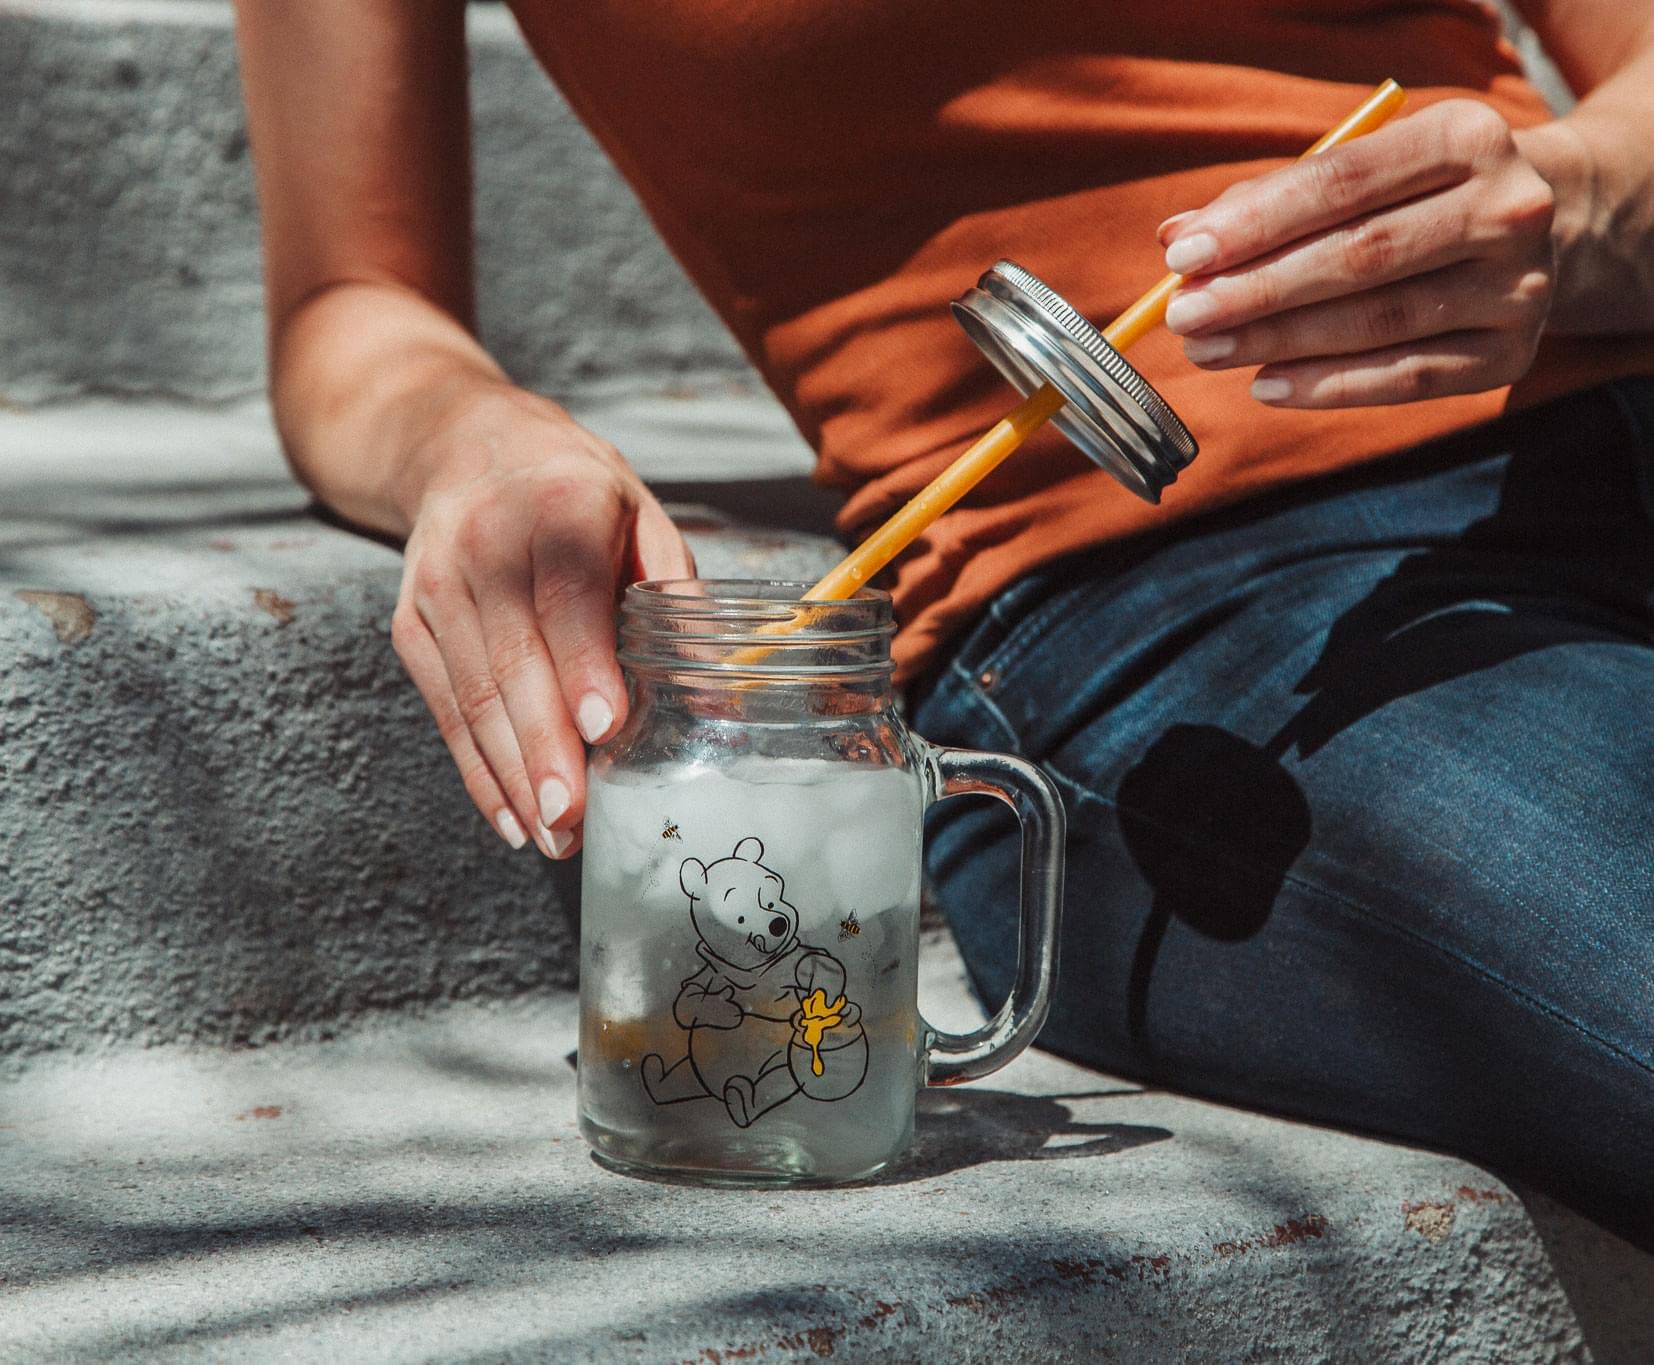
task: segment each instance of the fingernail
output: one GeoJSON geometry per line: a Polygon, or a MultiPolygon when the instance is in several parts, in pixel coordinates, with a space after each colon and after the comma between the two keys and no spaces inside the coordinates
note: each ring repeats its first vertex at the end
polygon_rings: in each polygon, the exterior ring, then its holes
{"type": "Polygon", "coordinates": [[[547,778],[539,785],[538,798],[541,821],[547,827],[553,825],[568,809],[571,799],[569,791],[565,784],[556,778],[547,778]]]}
{"type": "Polygon", "coordinates": [[[560,859],[573,841],[572,833],[551,830],[542,825],[536,824],[534,834],[534,841],[539,849],[548,859],[560,859]]]}
{"type": "Polygon", "coordinates": [[[1194,364],[1208,364],[1226,359],[1234,354],[1238,348],[1238,339],[1232,334],[1219,333],[1206,336],[1188,338],[1184,343],[1186,358],[1194,364]]]}
{"type": "Polygon", "coordinates": [[[1175,294],[1168,305],[1166,315],[1166,326],[1175,333],[1193,332],[1216,318],[1219,310],[1217,301],[1204,291],[1175,294]]]}
{"type": "Polygon", "coordinates": [[[561,859],[567,852],[573,842],[574,836],[572,832],[560,831],[546,829],[541,831],[540,847],[555,859],[561,859]]]}
{"type": "Polygon", "coordinates": [[[613,722],[613,710],[601,696],[594,692],[586,695],[578,705],[576,716],[577,727],[587,743],[596,744],[613,722]]]}
{"type": "Polygon", "coordinates": [[[1160,224],[1157,230],[1157,238],[1162,246],[1166,245],[1169,234],[1177,225],[1186,221],[1197,211],[1184,211],[1169,217],[1160,224]]]}
{"type": "Polygon", "coordinates": [[[1176,273],[1187,275],[1199,273],[1218,259],[1219,245],[1216,238],[1209,233],[1197,232],[1177,240],[1166,249],[1165,258],[1168,269],[1176,273]]]}
{"type": "Polygon", "coordinates": [[[527,836],[513,812],[508,808],[502,808],[496,817],[495,822],[498,832],[513,850],[521,850],[527,842],[527,836]]]}
{"type": "Polygon", "coordinates": [[[1290,381],[1280,378],[1257,378],[1251,386],[1251,394],[1253,398],[1263,402],[1276,402],[1289,398],[1293,392],[1293,386],[1290,381]]]}

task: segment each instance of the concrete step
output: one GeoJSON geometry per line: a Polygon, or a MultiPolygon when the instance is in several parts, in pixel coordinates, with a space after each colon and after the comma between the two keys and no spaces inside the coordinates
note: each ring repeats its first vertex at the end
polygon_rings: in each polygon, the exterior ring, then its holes
{"type": "MultiPolygon", "coordinates": [[[[81,393],[156,393],[212,399],[255,393],[263,384],[263,340],[255,202],[228,0],[0,0],[0,380],[0,399],[31,403],[81,393]]],[[[470,13],[480,313],[484,340],[516,378],[562,397],[614,379],[665,385],[676,376],[757,386],[739,349],[663,247],[633,196],[534,62],[504,6],[477,6],[470,13]]]]}
{"type": "MultiPolygon", "coordinates": [[[[575,999],[553,992],[510,1005],[460,1005],[358,1029],[332,1042],[229,1053],[170,1048],[40,1064],[0,1090],[0,1360],[425,1360],[1003,1362],[1645,1361],[1654,1357],[1654,1260],[1456,1160],[1150,1091],[1034,1053],[983,1084],[921,1095],[918,1141],[906,1161],[877,1181],[842,1191],[712,1191],[615,1177],[592,1163],[574,1125],[575,999]]],[[[920,996],[934,1021],[956,1028],[977,1018],[945,936],[926,937],[920,996]]]]}
{"type": "MultiPolygon", "coordinates": [[[[184,1039],[247,1043],[326,1031],[359,1014],[459,998],[505,998],[573,983],[575,869],[505,849],[470,806],[387,636],[401,569],[396,551],[324,524],[286,473],[261,404],[214,410],[106,403],[0,414],[0,1027],[0,1067],[48,1049],[184,1039]]],[[[813,579],[841,553],[830,539],[784,525],[820,524],[830,502],[797,480],[718,482],[762,467],[808,469],[808,455],[774,403],[750,398],[663,399],[612,394],[580,414],[621,441],[665,488],[700,505],[676,508],[706,574],[813,579]],[[762,527],[734,520],[718,503],[772,516],[762,527]]]]}

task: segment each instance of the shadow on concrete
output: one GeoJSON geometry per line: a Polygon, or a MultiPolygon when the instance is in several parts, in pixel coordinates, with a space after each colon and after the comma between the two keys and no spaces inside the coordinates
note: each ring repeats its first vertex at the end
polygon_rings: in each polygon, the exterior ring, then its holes
{"type": "Polygon", "coordinates": [[[142,513],[133,519],[143,526],[159,529],[244,518],[291,517],[301,514],[304,493],[290,479],[277,476],[220,477],[185,480],[122,480],[117,473],[105,481],[93,482],[78,478],[55,481],[8,480],[5,491],[8,514],[18,520],[37,518],[85,526],[94,533],[104,517],[125,520],[121,513],[136,506],[142,513]]]}
{"type": "Polygon", "coordinates": [[[565,1059],[549,1051],[543,1063],[525,1063],[493,1055],[476,1046],[467,1046],[457,1042],[445,1041],[415,1045],[413,1054],[421,1064],[439,1075],[505,1088],[526,1087],[543,1087],[562,1082],[575,1054],[570,1052],[565,1059]]]}
{"type": "MultiPolygon", "coordinates": [[[[397,1237],[416,1244],[422,1239],[535,1228],[553,1197],[525,1193],[519,1200],[434,1198],[412,1195],[408,1197],[318,1198],[296,1207],[283,1201],[263,1215],[216,1217],[200,1204],[194,1216],[185,1208],[164,1222],[106,1214],[93,1199],[35,1198],[9,1188],[0,1229],[13,1252],[27,1251],[30,1236],[39,1240],[28,1268],[8,1264],[4,1283],[12,1290],[106,1272],[116,1266],[129,1270],[155,1264],[288,1247],[314,1250],[364,1237],[397,1237]]],[[[168,1164],[145,1163],[144,1181],[183,1190],[192,1182],[221,1175],[209,1162],[196,1169],[187,1160],[168,1164]]],[[[429,1140],[382,1145],[371,1154],[378,1161],[433,1151],[429,1140]]],[[[610,1230],[619,1251],[653,1246],[657,1240],[643,1235],[634,1247],[632,1237],[610,1230]]],[[[554,1233],[544,1234],[548,1249],[554,1233]]]]}
{"type": "MultiPolygon", "coordinates": [[[[797,1256],[798,1230],[821,1231],[818,1214],[790,1224],[773,1218],[719,1230],[706,1211],[681,1223],[661,1213],[661,1191],[626,1181],[628,1199],[568,1206],[553,1194],[471,1202],[363,1199],[248,1220],[115,1226],[44,1200],[6,1211],[0,1229],[22,1217],[81,1240],[90,1255],[55,1274],[27,1274],[8,1281],[8,1290],[23,1291],[57,1282],[98,1311],[65,1311],[49,1339],[69,1359],[117,1359],[182,1350],[238,1359],[298,1343],[305,1357],[385,1356],[388,1337],[407,1355],[409,1336],[427,1329],[418,1358],[585,1360],[682,1358],[685,1328],[717,1345],[693,1356],[714,1361],[770,1352],[825,1358],[845,1349],[854,1326],[876,1330],[911,1286],[958,1288],[945,1307],[973,1318],[986,1308],[985,1330],[1026,1298],[1035,1312],[1074,1304],[1099,1288],[1154,1300],[1154,1319],[1186,1332],[1183,1314],[1163,1306],[1170,1255],[1142,1250],[1138,1239],[1101,1232],[1080,1247],[1033,1224],[1008,1233],[992,1202],[940,1207],[893,1228],[878,1295],[865,1284],[867,1245],[848,1258],[826,1241],[817,1273],[829,1282],[774,1282],[766,1266],[797,1256]],[[149,1301],[104,1303],[97,1291],[113,1272],[127,1280],[147,1273],[149,1301]],[[676,1295],[669,1322],[651,1300],[649,1274],[663,1268],[676,1295]],[[711,1257],[736,1259],[735,1276],[709,1271],[711,1257]],[[983,1215],[957,1230],[938,1213],[983,1215]],[[180,1297],[180,1283],[205,1292],[180,1297]]],[[[910,1359],[951,1359],[950,1347],[915,1341],[910,1359]]],[[[1143,1359],[1175,1359],[1170,1346],[1143,1359]]]]}
{"type": "Polygon", "coordinates": [[[1539,1235],[1551,1267],[1567,1299],[1595,1365],[1645,1365],[1654,1358],[1654,1255],[1643,1252],[1537,1191],[1513,1185],[1539,1235]]]}
{"type": "MultiPolygon", "coordinates": [[[[991,1162],[1064,1160],[1113,1155],[1174,1137],[1170,1130],[1152,1125],[1086,1122],[1077,1120],[1065,1102],[1144,1093],[1138,1088],[1124,1088],[1057,1096],[1030,1095],[972,1087],[921,1091],[917,1097],[915,1136],[906,1153],[894,1165],[870,1179],[831,1186],[841,1190],[868,1189],[919,1182],[991,1162]]],[[[653,1174],[631,1171],[627,1177],[649,1184],[701,1187],[703,1182],[667,1173],[653,1174]]],[[[777,1186],[769,1192],[782,1197],[790,1192],[821,1193],[821,1185],[804,1184],[792,1187],[777,1186]]]]}
{"type": "Polygon", "coordinates": [[[263,1308],[205,1316],[190,1323],[111,1333],[79,1343],[89,1351],[88,1358],[116,1359],[135,1349],[147,1353],[187,1349],[212,1352],[225,1351],[227,1340],[237,1339],[237,1349],[246,1349],[241,1343],[288,1328],[303,1328],[342,1316],[421,1305],[442,1294],[460,1294],[477,1285],[474,1279],[461,1280],[449,1275],[434,1275],[372,1292],[322,1294],[300,1303],[280,1308],[263,1308]]]}
{"type": "Polygon", "coordinates": [[[1174,1137],[1171,1131],[1158,1126],[1080,1121],[1066,1102],[1142,1093],[1133,1087],[1073,1095],[1041,1096],[978,1087],[925,1090],[918,1096],[915,1139],[904,1159],[866,1184],[887,1185],[927,1180],[979,1164],[1004,1161],[1047,1161],[1109,1156],[1174,1137]]]}
{"type": "MultiPolygon", "coordinates": [[[[704,481],[650,481],[648,486],[683,532],[740,531],[745,538],[761,537],[766,533],[802,533],[834,537],[834,519],[843,502],[842,495],[801,478],[704,481]]],[[[401,539],[355,523],[319,503],[311,503],[305,513],[317,521],[400,550],[401,539]]]]}
{"type": "Polygon", "coordinates": [[[226,535],[288,525],[302,531],[306,522],[302,509],[291,504],[257,508],[240,506],[188,504],[169,509],[159,499],[151,504],[147,493],[141,498],[82,500],[80,507],[7,506],[8,523],[0,529],[0,574],[21,572],[24,567],[15,557],[43,551],[72,549],[120,539],[160,539],[209,531],[226,535]]]}
{"type": "MultiPolygon", "coordinates": [[[[834,536],[834,519],[844,500],[841,494],[815,485],[809,478],[774,479],[707,482],[673,482],[651,481],[650,487],[683,529],[694,529],[684,524],[685,516],[693,517],[695,508],[711,508],[732,519],[748,532],[760,528],[834,536]]],[[[701,529],[720,529],[715,525],[701,529]]]]}

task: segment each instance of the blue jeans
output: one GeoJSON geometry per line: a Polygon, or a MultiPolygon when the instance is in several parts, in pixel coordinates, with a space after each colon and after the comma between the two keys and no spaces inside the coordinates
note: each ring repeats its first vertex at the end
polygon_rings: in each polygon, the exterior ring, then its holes
{"type": "MultiPolygon", "coordinates": [[[[1056,563],[1011,587],[912,698],[917,730],[936,742],[1020,752],[1057,781],[1069,811],[1067,902],[1059,990],[1041,1045],[1092,1066],[1205,1096],[1447,1149],[1542,1188],[1645,1246],[1654,1246],[1654,378],[1598,387],[1380,463],[1056,563]]],[[[929,870],[980,993],[997,1003],[1014,972],[1018,844],[1014,822],[993,802],[944,803],[931,818],[929,870]]]]}

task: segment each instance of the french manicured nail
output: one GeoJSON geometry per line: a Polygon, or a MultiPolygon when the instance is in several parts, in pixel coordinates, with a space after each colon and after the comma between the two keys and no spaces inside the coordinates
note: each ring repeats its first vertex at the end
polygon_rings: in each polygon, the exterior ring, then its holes
{"type": "Polygon", "coordinates": [[[601,696],[594,692],[586,695],[577,706],[576,724],[586,742],[596,744],[613,722],[613,710],[601,696]]]}
{"type": "Polygon", "coordinates": [[[1169,217],[1160,224],[1157,230],[1157,238],[1162,246],[1166,245],[1168,236],[1175,227],[1189,218],[1197,211],[1191,210],[1178,213],[1169,217]]]}
{"type": "Polygon", "coordinates": [[[1197,232],[1176,240],[1166,250],[1165,258],[1168,269],[1182,275],[1198,274],[1219,259],[1219,245],[1216,238],[1209,233],[1197,232]]]}
{"type": "Polygon", "coordinates": [[[502,808],[496,817],[495,822],[498,832],[513,850],[521,850],[527,842],[527,836],[513,812],[508,808],[502,808]]]}
{"type": "Polygon", "coordinates": [[[1197,364],[1208,364],[1224,360],[1233,355],[1238,348],[1238,339],[1232,334],[1217,333],[1205,336],[1188,338],[1183,345],[1188,361],[1197,364]]]}
{"type": "Polygon", "coordinates": [[[1175,333],[1183,333],[1195,331],[1215,319],[1219,311],[1218,302],[1204,291],[1198,290],[1192,292],[1175,294],[1168,305],[1166,313],[1166,326],[1175,333]]]}
{"type": "Polygon", "coordinates": [[[550,858],[560,859],[565,855],[573,842],[574,836],[572,832],[541,829],[537,842],[550,858]]]}
{"type": "Polygon", "coordinates": [[[571,799],[569,791],[565,784],[555,778],[547,778],[541,782],[538,792],[538,799],[541,822],[548,827],[554,824],[568,809],[571,799]]]}
{"type": "Polygon", "coordinates": [[[1293,392],[1293,384],[1284,378],[1257,378],[1251,386],[1251,394],[1254,399],[1263,402],[1277,402],[1290,398],[1293,392]]]}

